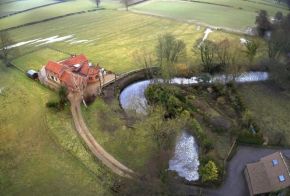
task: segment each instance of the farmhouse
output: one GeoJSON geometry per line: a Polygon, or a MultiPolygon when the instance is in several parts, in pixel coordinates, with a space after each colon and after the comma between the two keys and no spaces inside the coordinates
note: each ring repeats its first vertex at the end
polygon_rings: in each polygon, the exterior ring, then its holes
{"type": "Polygon", "coordinates": [[[62,61],[58,62],[50,61],[49,60],[45,67],[46,77],[49,80],[55,83],[65,87],[69,90],[75,92],[73,91],[77,91],[77,88],[82,85],[84,87],[89,83],[98,82],[100,77],[100,68],[98,64],[94,66],[89,62],[85,55],[82,54],[77,56],[75,55],[73,56],[69,59],[62,61]]]}
{"type": "Polygon", "coordinates": [[[289,158],[284,155],[279,151],[275,153],[260,159],[258,163],[247,164],[244,171],[249,190],[251,196],[258,195],[262,195],[278,190],[283,189],[290,186],[289,158]]]}

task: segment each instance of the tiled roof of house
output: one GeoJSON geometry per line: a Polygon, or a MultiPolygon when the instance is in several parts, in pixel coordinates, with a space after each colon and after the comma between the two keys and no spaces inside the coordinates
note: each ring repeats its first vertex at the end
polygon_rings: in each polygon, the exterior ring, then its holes
{"type": "Polygon", "coordinates": [[[288,158],[284,156],[281,152],[277,152],[270,155],[260,159],[260,162],[246,165],[249,175],[249,177],[253,192],[255,194],[267,193],[278,189],[283,188],[290,186],[289,165],[288,158]],[[282,176],[283,174],[284,181],[280,181],[279,176],[282,176]]]}
{"type": "Polygon", "coordinates": [[[69,66],[73,66],[77,64],[82,64],[83,62],[87,62],[88,60],[84,54],[82,54],[77,56],[76,56],[61,62],[59,63],[61,64],[69,66]]]}
{"type": "Polygon", "coordinates": [[[72,85],[73,87],[73,83],[71,75],[73,73],[66,71],[65,71],[61,77],[60,80],[65,83],[67,84],[65,85],[72,85]]]}
{"type": "Polygon", "coordinates": [[[46,65],[45,67],[46,69],[58,74],[60,76],[61,76],[63,71],[69,68],[65,66],[64,66],[53,61],[49,60],[49,61],[46,65]]]}

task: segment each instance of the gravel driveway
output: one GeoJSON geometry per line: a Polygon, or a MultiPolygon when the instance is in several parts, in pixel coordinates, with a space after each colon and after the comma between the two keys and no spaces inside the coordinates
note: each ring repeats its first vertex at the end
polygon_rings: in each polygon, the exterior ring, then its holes
{"type": "Polygon", "coordinates": [[[290,149],[266,149],[254,147],[244,146],[238,146],[237,148],[237,152],[233,159],[229,162],[227,170],[227,177],[226,181],[224,185],[221,189],[204,189],[203,192],[204,195],[229,196],[245,196],[249,195],[249,193],[245,177],[243,171],[245,167],[246,164],[251,163],[258,162],[260,158],[264,157],[273,153],[277,151],[281,151],[285,155],[289,157],[290,157],[290,149]]]}

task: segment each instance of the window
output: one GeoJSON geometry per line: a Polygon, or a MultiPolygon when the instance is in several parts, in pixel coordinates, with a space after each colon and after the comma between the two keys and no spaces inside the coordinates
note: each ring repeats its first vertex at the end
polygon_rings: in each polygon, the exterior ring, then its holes
{"type": "Polygon", "coordinates": [[[95,79],[98,79],[100,77],[97,75],[96,74],[95,79]]]}
{"type": "Polygon", "coordinates": [[[89,77],[89,80],[92,80],[92,77],[89,77]]]}
{"type": "Polygon", "coordinates": [[[278,165],[278,161],[279,160],[275,159],[272,161],[274,166],[277,165],[278,165]]]}
{"type": "Polygon", "coordinates": [[[285,179],[283,175],[280,175],[279,178],[280,183],[281,182],[285,181],[285,179]]]}

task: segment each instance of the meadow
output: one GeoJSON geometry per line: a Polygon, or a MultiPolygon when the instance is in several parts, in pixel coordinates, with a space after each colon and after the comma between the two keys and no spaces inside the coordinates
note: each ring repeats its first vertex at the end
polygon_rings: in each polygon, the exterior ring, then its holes
{"type": "Polygon", "coordinates": [[[289,117],[290,105],[289,100],[290,96],[289,91],[282,91],[277,85],[269,83],[258,83],[254,84],[245,84],[238,86],[249,107],[252,112],[265,136],[269,136],[269,143],[273,145],[283,145],[289,147],[290,145],[290,135],[289,130],[290,124],[289,117]]]}
{"type": "Polygon", "coordinates": [[[274,17],[277,12],[280,11],[285,15],[289,12],[286,7],[281,6],[277,7],[271,5],[267,5],[259,4],[251,1],[235,0],[237,1],[225,0],[221,0],[217,1],[213,0],[200,0],[205,3],[182,1],[168,1],[155,0],[140,4],[130,7],[130,10],[145,13],[188,20],[201,24],[205,24],[217,27],[222,27],[237,30],[245,31],[247,27],[251,27],[254,26],[256,16],[258,11],[264,9],[269,13],[270,17],[274,17]],[[212,5],[207,3],[222,4],[220,5],[212,5]],[[231,7],[225,7],[227,6],[233,6],[231,7]]]}
{"type": "Polygon", "coordinates": [[[2,91],[0,94],[0,135],[0,189],[2,195],[44,195],[111,195],[109,187],[111,183],[110,172],[102,164],[98,163],[86,148],[81,139],[75,131],[69,108],[68,106],[64,111],[60,112],[46,108],[45,105],[48,101],[57,101],[57,94],[30,79],[23,73],[15,69],[6,67],[4,63],[0,62],[0,87],[2,91]]]}
{"type": "MultiPolygon", "coordinates": [[[[57,94],[26,77],[23,73],[11,68],[6,68],[1,61],[0,66],[0,88],[5,87],[0,95],[0,103],[4,105],[0,109],[0,143],[0,188],[5,195],[12,194],[30,195],[31,191],[39,195],[110,195],[109,186],[113,182],[111,172],[93,157],[74,128],[68,105],[64,111],[59,112],[45,107],[46,102],[57,100],[57,94]]],[[[59,61],[68,57],[67,55],[50,49],[43,49],[42,46],[49,46],[77,54],[85,54],[92,63],[99,62],[101,66],[118,73],[122,73],[139,68],[133,62],[132,57],[135,51],[145,47],[149,50],[154,50],[158,35],[170,32],[186,42],[188,56],[194,55],[191,51],[192,46],[197,47],[196,41],[203,38],[205,27],[198,30],[195,25],[132,13],[113,10],[98,10],[98,11],[72,16],[8,31],[16,43],[37,39],[44,39],[55,36],[72,36],[71,38],[36,46],[40,43],[32,43],[18,47],[17,58],[13,59],[13,63],[25,70],[31,69],[38,70],[49,60],[59,61]],[[83,42],[75,43],[82,40],[89,40],[83,42]],[[25,54],[30,51],[34,52],[25,54]]],[[[146,139],[151,136],[146,132],[141,132],[143,124],[139,124],[136,130],[132,129],[125,129],[126,122],[114,113],[119,107],[118,102],[108,108],[99,97],[87,110],[83,110],[83,114],[88,126],[97,140],[104,148],[121,162],[136,170],[144,166],[154,150],[154,144],[146,139]],[[107,119],[101,119],[105,113],[107,119]],[[109,131],[116,128],[115,132],[109,131]]],[[[33,10],[26,13],[19,14],[0,20],[0,29],[11,27],[26,23],[73,12],[93,9],[97,7],[88,0],[76,0],[33,10]]],[[[228,20],[227,16],[222,14],[219,10],[228,9],[220,6],[213,9],[212,15],[202,15],[203,19],[207,18],[214,22],[222,21],[238,28],[242,29],[252,24],[256,15],[255,10],[223,10],[226,14],[231,14],[231,19],[235,19],[235,15],[246,18],[235,24],[228,20]]],[[[165,3],[171,15],[175,17],[173,7],[184,9],[183,14],[188,16],[193,12],[192,7],[184,8],[188,3],[155,1],[151,3],[146,3],[134,6],[131,10],[140,8],[165,3]]],[[[208,40],[217,41],[227,38],[232,41],[240,42],[241,35],[231,34],[220,31],[215,31],[209,35],[208,40]]],[[[123,6],[115,2],[101,2],[101,8],[114,9],[123,6]]],[[[223,138],[218,138],[218,145],[223,146],[223,138]]],[[[197,14],[200,9],[209,9],[214,7],[198,7],[197,14]]],[[[213,5],[191,3],[192,5],[205,6],[213,5]]],[[[255,88],[248,95],[254,97],[255,88]]],[[[260,100],[253,98],[253,106],[260,100]]],[[[257,109],[253,108],[254,112],[260,112],[257,104],[257,109]]],[[[271,13],[275,13],[277,8],[273,8],[271,13]]],[[[257,60],[264,54],[259,53],[257,60]]],[[[265,102],[270,101],[265,98],[265,102]]],[[[271,132],[266,132],[269,136],[271,132]]],[[[209,24],[207,19],[205,23],[209,24]]]]}
{"type": "MultiPolygon", "coordinates": [[[[97,5],[88,0],[76,0],[74,1],[69,1],[57,4],[44,7],[32,10],[27,12],[21,13],[1,19],[0,22],[0,30],[16,26],[23,24],[37,21],[45,19],[59,16],[75,12],[85,11],[95,9],[97,9],[97,5]]],[[[123,6],[117,1],[105,0],[103,1],[102,1],[99,7],[101,9],[115,9],[123,6]]],[[[20,7],[19,2],[15,3],[17,8],[20,7]]]]}
{"type": "Polygon", "coordinates": [[[4,2],[10,2],[8,1],[1,1],[1,3],[5,3],[0,7],[0,12],[3,11],[20,11],[36,7],[45,5],[54,3],[60,1],[52,0],[28,0],[26,1],[16,1],[8,3],[7,3],[4,2]]]}
{"type": "MultiPolygon", "coordinates": [[[[128,12],[122,12],[110,10],[100,11],[73,16],[43,23],[29,26],[9,31],[10,34],[14,39],[16,43],[42,38],[43,39],[57,35],[61,37],[70,35],[74,37],[65,40],[41,45],[31,43],[23,46],[18,47],[18,56],[28,51],[37,50],[43,46],[50,46],[64,50],[70,53],[81,54],[85,54],[92,63],[99,62],[101,66],[118,73],[129,71],[139,67],[133,63],[133,53],[145,46],[149,51],[153,51],[157,41],[158,36],[168,32],[173,33],[179,39],[184,40],[187,45],[188,56],[194,56],[190,48],[198,46],[197,40],[204,38],[205,27],[198,30],[196,26],[194,25],[153,17],[136,14],[128,12]],[[72,43],[79,40],[87,40],[92,41],[87,43],[72,43]]],[[[226,33],[222,31],[215,31],[208,36],[208,40],[215,41],[226,39],[238,42],[244,36],[226,33]]],[[[24,64],[31,64],[29,61],[34,58],[32,54],[27,57],[22,57],[18,60],[13,60],[19,66],[28,66],[24,64]]],[[[52,53],[46,55],[48,60],[52,53]]]]}

